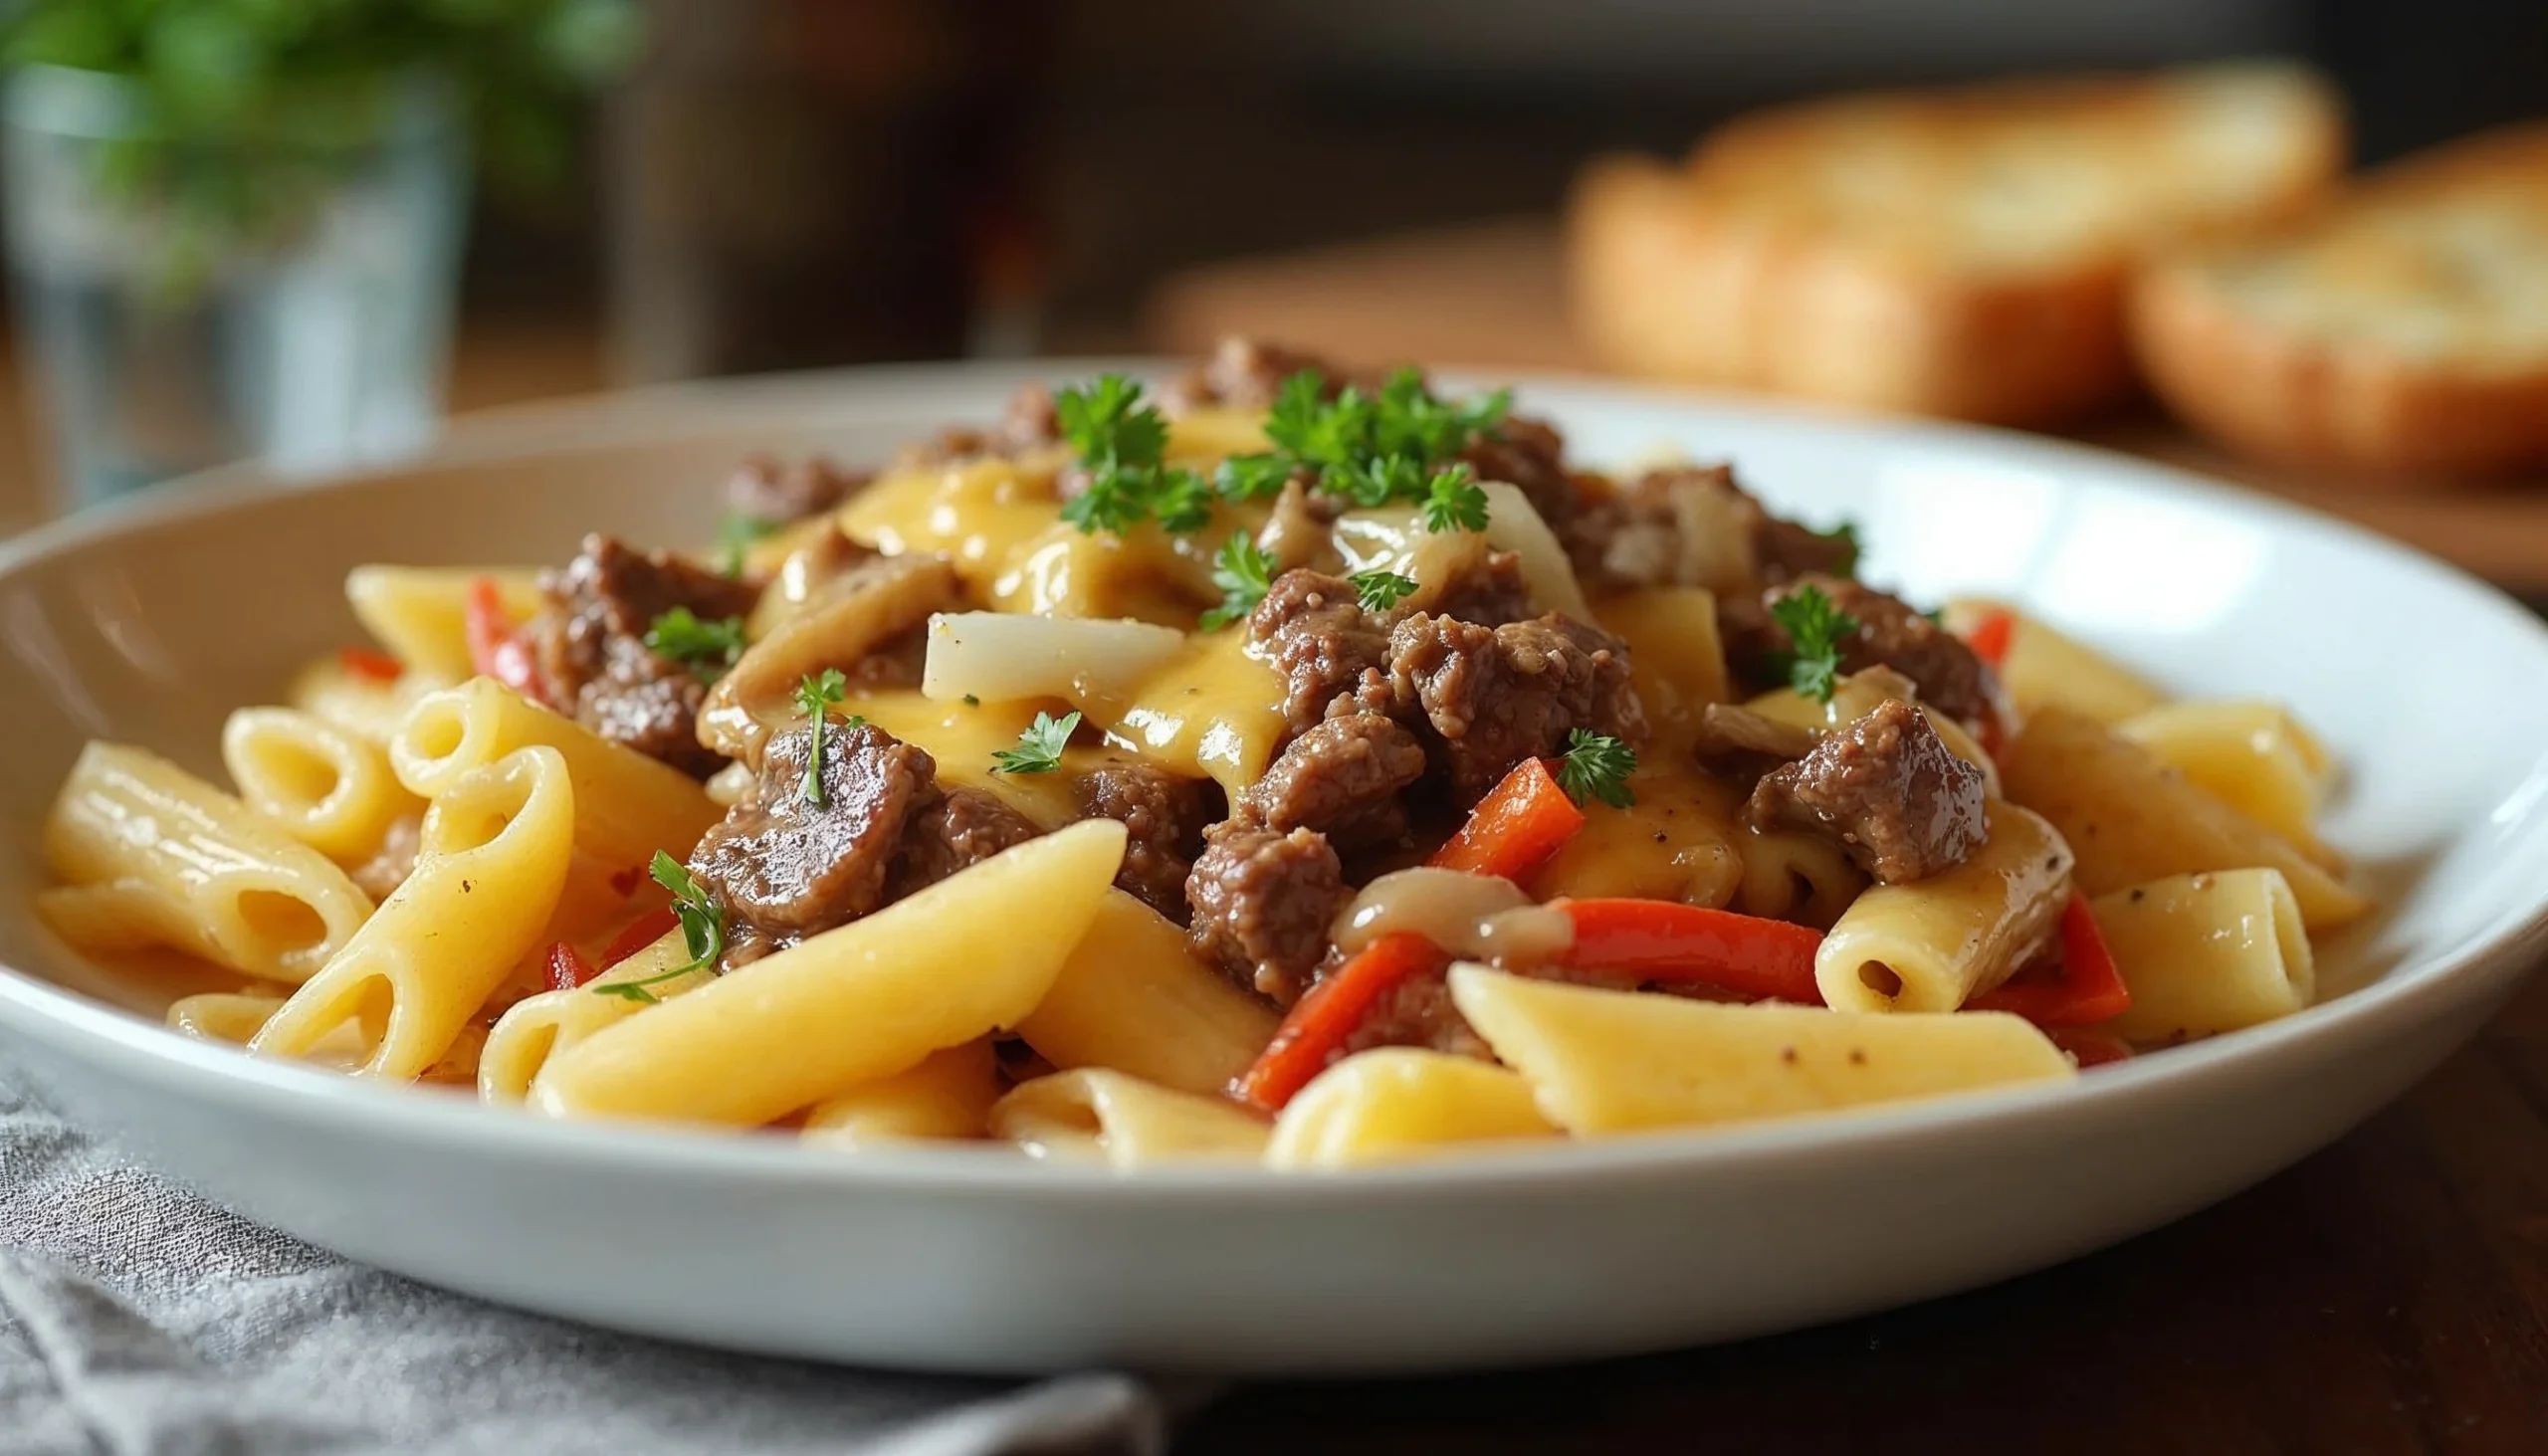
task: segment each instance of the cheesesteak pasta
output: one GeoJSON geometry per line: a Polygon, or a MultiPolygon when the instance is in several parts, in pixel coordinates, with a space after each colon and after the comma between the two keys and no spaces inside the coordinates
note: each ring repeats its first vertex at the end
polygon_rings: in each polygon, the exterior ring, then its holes
{"type": "Polygon", "coordinates": [[[1608,474],[1570,459],[1556,425],[1402,370],[1373,377],[1237,340],[1164,388],[1113,375],[1021,392],[994,424],[954,426],[874,469],[752,458],[731,478],[727,526],[695,554],[595,534],[548,570],[358,567],[347,593],[376,642],[310,665],[276,706],[242,705],[220,745],[235,791],[131,746],[93,744],[69,777],[45,835],[57,884],[39,903],[61,936],[99,955],[176,951],[211,977],[170,1012],[181,1032],[388,1080],[464,1088],[527,1117],[675,1121],[786,1132],[817,1157],[922,1142],[976,1142],[1127,1170],[1201,1159],[1313,1172],[2068,1079],[2086,1067],[2301,1010],[2316,989],[2312,941],[2371,910],[2313,827],[2333,765],[2308,730],[2268,702],[2182,703],[2053,629],[1990,601],[1926,611],[1863,575],[1853,527],[1783,519],[1722,465],[1608,474]]]}

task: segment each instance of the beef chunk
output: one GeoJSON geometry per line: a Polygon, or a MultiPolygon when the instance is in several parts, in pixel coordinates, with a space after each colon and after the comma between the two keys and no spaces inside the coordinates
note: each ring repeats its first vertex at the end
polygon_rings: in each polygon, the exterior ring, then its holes
{"type": "Polygon", "coordinates": [[[1305,827],[1325,833],[1333,843],[1351,848],[1381,845],[1401,838],[1408,826],[1400,795],[1423,774],[1427,762],[1423,746],[1408,729],[1388,718],[1371,714],[1351,714],[1330,719],[1297,737],[1242,796],[1239,808],[1254,820],[1281,832],[1305,827]]]}
{"type": "Polygon", "coordinates": [[[1103,765],[1080,777],[1072,787],[1083,815],[1116,819],[1126,825],[1130,838],[1116,884],[1173,920],[1183,920],[1186,911],[1184,888],[1207,809],[1203,785],[1135,761],[1103,765]]]}
{"type": "Polygon", "coordinates": [[[784,524],[832,510],[873,479],[873,473],[844,471],[825,458],[811,457],[786,466],[766,455],[754,455],[741,463],[727,485],[729,507],[737,513],[767,524],[784,524]]]}
{"type": "Polygon", "coordinates": [[[727,910],[731,964],[737,964],[866,915],[886,903],[889,880],[913,815],[937,798],[934,762],[928,753],[869,725],[835,724],[824,731],[819,775],[825,798],[815,805],[802,792],[812,735],[810,726],[783,730],[768,740],[756,784],[702,840],[688,862],[694,876],[714,890],[727,910]]]}
{"type": "Polygon", "coordinates": [[[1510,415],[1492,432],[1471,442],[1459,455],[1479,480],[1507,482],[1517,487],[1551,527],[1563,530],[1581,507],[1581,497],[1575,479],[1563,464],[1563,438],[1547,421],[1510,415]]]}
{"type": "Polygon", "coordinates": [[[687,665],[652,652],[643,639],[657,616],[684,606],[706,621],[748,614],[757,600],[757,586],[724,577],[666,554],[637,552],[611,536],[592,535],[564,570],[544,574],[540,584],[548,606],[527,629],[535,650],[546,696],[552,704],[597,732],[703,778],[722,767],[723,758],[699,744],[695,721],[707,688],[687,665]]]}
{"type": "Polygon", "coordinates": [[[889,884],[891,899],[898,899],[945,879],[965,868],[1033,838],[1041,832],[1034,823],[996,797],[970,788],[954,788],[932,795],[909,815],[889,884]]]}
{"type": "Polygon", "coordinates": [[[1301,351],[1238,336],[1223,338],[1211,357],[1161,391],[1162,406],[1172,415],[1202,406],[1261,410],[1273,405],[1283,381],[1303,369],[1317,369],[1324,375],[1330,395],[1351,377],[1326,359],[1301,351]]]}
{"type": "Polygon", "coordinates": [[[1306,570],[1293,570],[1277,578],[1248,621],[1249,641],[1266,655],[1285,682],[1284,712],[1289,729],[1297,734],[1322,722],[1335,699],[1354,692],[1367,672],[1381,669],[1387,661],[1388,633],[1362,608],[1356,589],[1344,579],[1306,570]]]}
{"type": "Polygon", "coordinates": [[[1590,584],[1616,588],[1670,585],[1706,587],[1724,598],[1750,597],[1764,583],[1781,583],[1805,572],[1836,572],[1848,565],[1855,552],[1850,542],[1775,517],[1737,483],[1729,466],[1673,467],[1646,472],[1586,510],[1563,530],[1580,575],[1590,584]]]}
{"type": "Polygon", "coordinates": [[[1328,948],[1329,926],[1351,898],[1336,852],[1323,835],[1305,828],[1282,832],[1249,823],[1243,817],[1214,826],[1184,888],[1193,917],[1189,936],[1198,952],[1240,982],[1285,1005],[1299,997],[1328,948]]]}
{"type": "Polygon", "coordinates": [[[1625,643],[1606,633],[1555,613],[1492,628],[1421,613],[1398,624],[1390,638],[1389,686],[1399,710],[1419,714],[1440,737],[1454,800],[1472,804],[1524,758],[1557,753],[1571,730],[1580,728],[1641,742],[1645,731],[1645,713],[1632,685],[1625,643]]]}
{"type": "Polygon", "coordinates": [[[1418,593],[1399,608],[1404,614],[1420,609],[1439,616],[1490,626],[1525,620],[1537,614],[1517,553],[1484,548],[1482,544],[1475,554],[1459,559],[1440,585],[1418,593]]]}
{"type": "MultiPolygon", "coordinates": [[[[1818,588],[1860,625],[1842,644],[1841,671],[1854,672],[1877,666],[1890,667],[1915,683],[1922,702],[1955,720],[1977,728],[1998,718],[2000,693],[1996,677],[1964,641],[1901,600],[1848,579],[1810,573],[1765,594],[1764,607],[1808,586],[1818,588]]],[[[1771,661],[1791,647],[1785,633],[1773,623],[1746,634],[1744,650],[1751,670],[1758,673],[1766,646],[1771,661]]],[[[1729,640],[1729,662],[1745,662],[1729,640]]]]}
{"type": "Polygon", "coordinates": [[[933,442],[905,455],[906,465],[943,465],[970,459],[1018,455],[1058,444],[1061,438],[1051,392],[1045,385],[1031,382],[1020,387],[1007,403],[1000,421],[988,430],[970,426],[952,426],[943,430],[933,442]]]}
{"type": "Polygon", "coordinates": [[[1742,708],[1710,703],[1702,712],[1693,746],[1695,756],[1707,768],[1737,777],[1756,778],[1808,754],[1824,736],[1818,729],[1775,720],[1742,708]]]}
{"type": "Polygon", "coordinates": [[[1920,709],[1900,700],[1886,700],[1875,712],[1829,733],[1807,755],[1763,777],[1746,806],[1747,821],[1758,829],[1799,828],[1822,835],[1838,845],[1882,884],[1900,884],[1934,875],[1962,863],[1986,838],[1984,776],[1981,769],[1952,754],[1920,709]]]}
{"type": "Polygon", "coordinates": [[[1378,1047],[1410,1046],[1492,1061],[1493,1051],[1458,1011],[1449,994],[1445,971],[1410,976],[1379,999],[1345,1040],[1339,1057],[1378,1047]]]}

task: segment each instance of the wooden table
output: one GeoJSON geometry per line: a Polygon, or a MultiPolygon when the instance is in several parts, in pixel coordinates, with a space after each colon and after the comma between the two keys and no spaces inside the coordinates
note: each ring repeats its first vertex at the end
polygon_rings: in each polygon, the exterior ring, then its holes
{"type": "MultiPolygon", "coordinates": [[[[2256,1188],[2122,1247],[1988,1290],[1821,1330],[1719,1349],[1548,1371],[1406,1382],[1245,1388],[1202,1412],[1178,1444],[1184,1456],[1605,1452],[1981,1453],[2548,1453],[2548,980],[2529,986],[2477,1042],[2357,1133],[2256,1188]]],[[[1586,368],[1566,336],[1551,229],[1521,221],[1215,267],[1168,283],[1147,312],[1153,347],[1191,351],[1227,330],[1326,346],[1359,361],[1427,357],[1515,367],[1586,368]]],[[[2444,495],[2349,493],[2230,461],[2163,421],[2128,414],[2082,437],[2231,479],[2345,515],[2530,594],[2548,593],[2548,491],[2444,495]]]]}

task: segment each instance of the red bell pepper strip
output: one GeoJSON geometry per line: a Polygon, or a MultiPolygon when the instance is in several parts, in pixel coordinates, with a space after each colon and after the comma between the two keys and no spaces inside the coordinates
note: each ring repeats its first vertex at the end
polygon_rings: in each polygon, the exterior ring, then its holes
{"type": "Polygon", "coordinates": [[[548,983],[555,990],[571,990],[589,981],[598,973],[598,969],[589,962],[567,941],[560,939],[549,946],[545,957],[548,983]]]}
{"type": "Polygon", "coordinates": [[[1612,972],[1646,982],[1706,984],[1743,995],[1813,1005],[1823,1004],[1814,975],[1814,961],[1823,934],[1805,926],[1672,902],[1631,899],[1592,899],[1557,902],[1575,925],[1575,940],[1564,960],[1574,968],[1612,972]]]}
{"type": "Polygon", "coordinates": [[[1558,783],[1544,759],[1530,758],[1519,764],[1473,808],[1467,821],[1427,862],[1433,867],[1518,880],[1548,858],[1583,826],[1586,817],[1558,783]]]}
{"type": "Polygon", "coordinates": [[[2055,1045],[2071,1056],[2080,1070],[2130,1059],[2134,1054],[2129,1044],[2110,1032],[2092,1027],[2052,1028],[2045,1033],[2055,1045]]]}
{"type": "Polygon", "coordinates": [[[339,667],[349,676],[380,684],[393,683],[403,675],[403,666],[397,658],[374,648],[345,647],[338,650],[339,667]]]}
{"type": "Polygon", "coordinates": [[[534,657],[529,645],[515,635],[495,579],[482,576],[471,580],[464,601],[464,629],[474,672],[491,677],[537,703],[545,701],[534,657]]]}
{"type": "Polygon", "coordinates": [[[2012,982],[1966,1002],[1966,1009],[2010,1011],[2043,1027],[2078,1027],[2106,1021],[2130,1008],[2132,999],[2083,896],[2072,891],[2059,923],[2062,970],[2058,980],[2012,982]]]}
{"type": "Polygon", "coordinates": [[[1316,983],[1288,1012],[1269,1044],[1230,1090],[1237,1099],[1267,1113],[1278,1112],[1298,1091],[1326,1068],[1380,998],[1415,976],[1439,972],[1451,958],[1421,936],[1397,932],[1380,937],[1316,983]]]}
{"type": "Polygon", "coordinates": [[[670,908],[658,908],[640,916],[626,927],[609,944],[603,952],[600,963],[603,968],[613,966],[644,949],[675,929],[679,924],[677,914],[670,908]]]}
{"type": "Polygon", "coordinates": [[[1977,657],[1995,670],[2002,668],[2013,642],[2017,624],[2015,614],[2008,610],[1995,608],[1985,612],[1965,635],[1965,641],[1977,657]]]}

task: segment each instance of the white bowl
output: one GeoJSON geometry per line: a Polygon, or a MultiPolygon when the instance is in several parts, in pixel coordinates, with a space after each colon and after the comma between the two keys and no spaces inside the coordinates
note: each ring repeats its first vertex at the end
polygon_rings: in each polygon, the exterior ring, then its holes
{"type": "Polygon", "coordinates": [[[2322,949],[2327,1003],[2277,1024],[2098,1071],[2074,1084],[1754,1127],[1517,1152],[1331,1178],[1194,1170],[1125,1177],[972,1147],[830,1155],[770,1138],[546,1123],[449,1096],[365,1086],[180,1039],[155,1025],[149,992],[91,973],[33,921],[37,827],[59,777],[89,735],[140,741],[207,772],[226,710],[273,695],[294,663],[356,637],[339,586],[351,563],[559,560],[593,526],[660,543],[706,539],[731,461],[757,447],[872,459],[948,420],[991,417],[1016,373],[936,367],[677,390],[492,417],[466,426],[428,463],[307,491],[272,491],[247,473],[44,530],[0,554],[0,696],[9,749],[0,782],[0,1033],[71,1110],[223,1203],[347,1255],[516,1306],[712,1345],[909,1367],[1033,1371],[1107,1362],[1237,1371],[1406,1371],[1608,1355],[1769,1332],[1958,1290],[2073,1256],[2178,1216],[2264,1176],[2342,1134],[2460,1043],[2514,986],[2548,930],[2548,632],[2510,601],[2447,568],[2353,528],[2129,460],[2014,436],[1686,399],[1573,381],[1525,386],[1522,402],[1563,422],[1581,459],[1621,460],[1665,443],[1733,460],[1772,502],[1815,520],[1854,515],[1871,545],[1868,574],[1926,600],[1956,589],[2007,594],[2185,692],[2284,699],[2322,732],[2348,767],[2331,830],[2385,911],[2322,949]]]}

